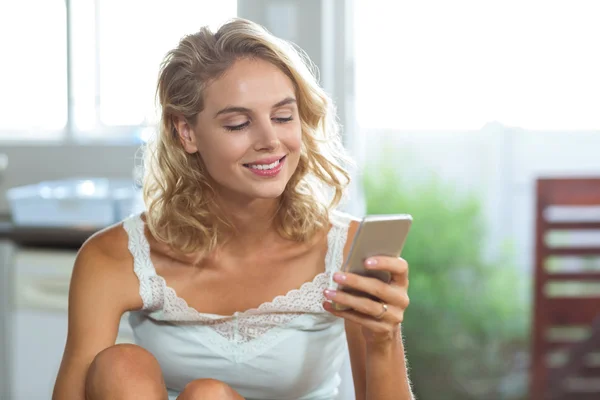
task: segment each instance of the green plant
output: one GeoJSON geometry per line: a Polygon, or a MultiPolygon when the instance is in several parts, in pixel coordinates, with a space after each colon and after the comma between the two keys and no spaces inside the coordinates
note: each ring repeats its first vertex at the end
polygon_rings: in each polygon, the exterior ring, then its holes
{"type": "Polygon", "coordinates": [[[515,368],[515,354],[525,352],[527,345],[527,307],[522,296],[517,295],[527,282],[510,263],[508,256],[490,263],[484,256],[485,230],[480,201],[474,194],[460,192],[453,185],[431,175],[416,185],[405,180],[385,161],[367,168],[364,181],[368,214],[408,213],[413,216],[414,222],[403,253],[410,266],[410,281],[409,294],[411,302],[406,314],[403,328],[411,377],[419,400],[451,400],[521,398],[524,384],[514,390],[518,394],[509,395],[506,384],[515,368]]]}

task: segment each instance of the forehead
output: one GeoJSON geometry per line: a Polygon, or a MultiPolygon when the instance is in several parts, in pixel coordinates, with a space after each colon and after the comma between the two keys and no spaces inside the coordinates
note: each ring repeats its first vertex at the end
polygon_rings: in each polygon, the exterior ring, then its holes
{"type": "Polygon", "coordinates": [[[205,110],[216,110],[228,106],[238,106],[250,108],[271,107],[278,102],[287,97],[291,97],[295,95],[294,85],[290,78],[277,67],[266,61],[259,59],[242,59],[236,61],[223,75],[211,83],[205,90],[205,110]]]}

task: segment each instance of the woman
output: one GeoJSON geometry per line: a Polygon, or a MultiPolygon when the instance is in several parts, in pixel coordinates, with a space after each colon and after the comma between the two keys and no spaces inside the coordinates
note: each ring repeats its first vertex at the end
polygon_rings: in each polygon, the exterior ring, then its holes
{"type": "Polygon", "coordinates": [[[357,399],[411,399],[399,326],[407,305],[408,265],[401,259],[379,257],[367,261],[370,267],[391,271],[395,280],[389,285],[372,279],[338,273],[358,223],[335,210],[349,181],[333,108],[302,56],[290,46],[249,21],[238,19],[227,23],[214,34],[206,28],[182,39],[177,48],[168,54],[162,66],[157,91],[162,111],[160,133],[146,149],[145,213],[134,216],[93,236],[82,246],[75,264],[70,291],[69,326],[66,348],[54,391],[54,400],[85,399],[336,399],[339,382],[338,372],[348,345],[357,399]],[[115,345],[120,317],[128,310],[137,345],[115,345]],[[337,283],[378,295],[382,303],[333,290],[337,283]],[[334,311],[330,300],[351,307],[354,311],[334,311]]]}

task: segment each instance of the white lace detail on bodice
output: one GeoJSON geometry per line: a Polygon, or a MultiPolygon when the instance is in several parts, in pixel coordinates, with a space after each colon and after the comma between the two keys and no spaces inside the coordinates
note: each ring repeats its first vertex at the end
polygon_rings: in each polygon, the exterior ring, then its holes
{"type": "Polygon", "coordinates": [[[326,270],[316,276],[312,281],[304,283],[299,289],[295,289],[255,308],[228,316],[202,313],[188,306],[187,302],[176,294],[175,290],[168,286],[163,278],[157,274],[150,256],[150,247],[144,233],[144,222],[138,214],[125,221],[124,226],[129,235],[129,248],[134,258],[134,271],[140,282],[140,295],[143,299],[144,309],[153,319],[161,321],[195,322],[209,327],[230,343],[219,343],[218,346],[224,350],[231,345],[249,344],[253,341],[251,348],[260,344],[255,341],[264,336],[266,332],[286,325],[304,314],[325,314],[322,304],[324,300],[323,290],[331,285],[333,272],[340,269],[343,261],[343,252],[348,232],[350,217],[337,212],[331,218],[332,226],[328,234],[328,247],[325,260],[326,270]]]}
{"type": "Polygon", "coordinates": [[[140,288],[139,292],[143,302],[143,310],[153,311],[162,308],[163,304],[163,298],[162,294],[164,290],[161,284],[161,278],[157,275],[155,270],[151,263],[149,243],[145,238],[144,229],[144,224],[139,215],[133,215],[124,221],[123,225],[128,235],[128,248],[133,257],[134,271],[140,282],[140,288]]]}

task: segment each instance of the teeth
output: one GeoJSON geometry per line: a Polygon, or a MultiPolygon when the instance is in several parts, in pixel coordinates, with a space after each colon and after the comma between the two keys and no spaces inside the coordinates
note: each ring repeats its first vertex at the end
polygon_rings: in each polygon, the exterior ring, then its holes
{"type": "Polygon", "coordinates": [[[254,169],[263,170],[267,170],[275,168],[280,162],[279,160],[267,165],[265,164],[257,164],[249,165],[250,168],[254,169]]]}

